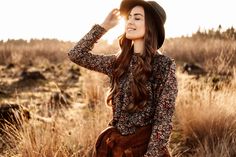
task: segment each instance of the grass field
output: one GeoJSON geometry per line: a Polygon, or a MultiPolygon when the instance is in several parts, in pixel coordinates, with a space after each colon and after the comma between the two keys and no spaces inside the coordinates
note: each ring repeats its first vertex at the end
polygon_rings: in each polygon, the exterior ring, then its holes
{"type": "MultiPolygon", "coordinates": [[[[10,40],[6,42],[0,42],[0,105],[8,103],[17,104],[21,105],[31,112],[31,120],[22,122],[22,129],[18,130],[13,125],[7,125],[1,134],[0,143],[1,156],[34,157],[56,156],[57,157],[87,157],[91,156],[92,149],[97,136],[107,125],[111,118],[111,109],[105,105],[105,98],[108,88],[108,77],[99,73],[93,72],[77,66],[69,61],[66,53],[73,47],[74,43],[66,42],[55,40],[44,39],[27,41],[21,40],[10,40]],[[22,73],[25,71],[36,71],[43,75],[46,79],[30,80],[22,79],[22,73]]],[[[175,114],[172,121],[174,125],[172,134],[170,138],[169,149],[173,156],[178,157],[236,157],[236,71],[235,67],[236,63],[236,40],[216,39],[212,38],[206,39],[185,37],[166,40],[164,45],[162,51],[176,60],[177,64],[177,75],[179,92],[177,97],[175,114]],[[208,73],[203,76],[189,75],[183,72],[183,66],[186,62],[201,65],[208,73]]],[[[104,52],[108,54],[117,52],[119,49],[117,43],[110,45],[101,40],[95,47],[94,53],[99,53],[104,52]]]]}

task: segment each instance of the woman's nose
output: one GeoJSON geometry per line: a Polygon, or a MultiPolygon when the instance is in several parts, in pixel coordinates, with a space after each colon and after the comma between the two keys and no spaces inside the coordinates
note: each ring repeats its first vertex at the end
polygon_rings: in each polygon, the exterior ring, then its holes
{"type": "Polygon", "coordinates": [[[133,20],[134,19],[130,18],[127,20],[127,24],[133,24],[133,20]]]}

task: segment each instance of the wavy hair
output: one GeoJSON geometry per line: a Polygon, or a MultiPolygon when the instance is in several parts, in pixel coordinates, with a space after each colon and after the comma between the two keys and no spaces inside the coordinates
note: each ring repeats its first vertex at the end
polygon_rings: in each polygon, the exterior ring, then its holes
{"type": "MultiPolygon", "coordinates": [[[[157,51],[158,44],[156,35],[157,33],[155,28],[155,23],[150,12],[145,8],[144,7],[145,15],[145,24],[144,47],[144,51],[142,55],[138,56],[137,65],[133,73],[133,78],[130,83],[131,94],[133,98],[133,103],[129,104],[126,109],[127,111],[131,112],[142,109],[147,103],[146,103],[148,99],[148,91],[146,87],[146,82],[149,77],[150,77],[152,70],[152,59],[154,55],[157,51]]],[[[128,69],[133,53],[134,53],[133,48],[132,40],[130,40],[126,38],[126,34],[125,33],[119,37],[119,44],[121,48],[121,51],[116,60],[114,64],[114,69],[111,81],[111,87],[108,94],[106,101],[106,102],[108,106],[112,106],[112,99],[114,99],[118,94],[120,92],[118,87],[119,81],[128,69]]]]}

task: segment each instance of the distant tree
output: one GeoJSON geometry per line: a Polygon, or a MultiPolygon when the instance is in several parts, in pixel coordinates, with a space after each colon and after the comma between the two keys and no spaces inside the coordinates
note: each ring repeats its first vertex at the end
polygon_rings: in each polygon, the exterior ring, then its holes
{"type": "Polygon", "coordinates": [[[216,30],[212,28],[213,29],[204,30],[202,31],[200,27],[198,28],[197,32],[192,34],[192,37],[205,39],[210,38],[221,39],[225,39],[236,40],[236,31],[232,25],[232,27],[227,29],[224,31],[223,32],[222,27],[220,24],[216,30]]]}

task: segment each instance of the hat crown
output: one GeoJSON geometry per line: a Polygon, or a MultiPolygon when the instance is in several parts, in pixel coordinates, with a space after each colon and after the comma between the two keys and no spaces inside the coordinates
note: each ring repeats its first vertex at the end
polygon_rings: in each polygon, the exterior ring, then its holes
{"type": "Polygon", "coordinates": [[[166,12],[165,11],[157,2],[153,1],[145,1],[150,4],[151,7],[153,7],[154,11],[158,14],[163,23],[164,24],[166,20],[166,12]]]}

